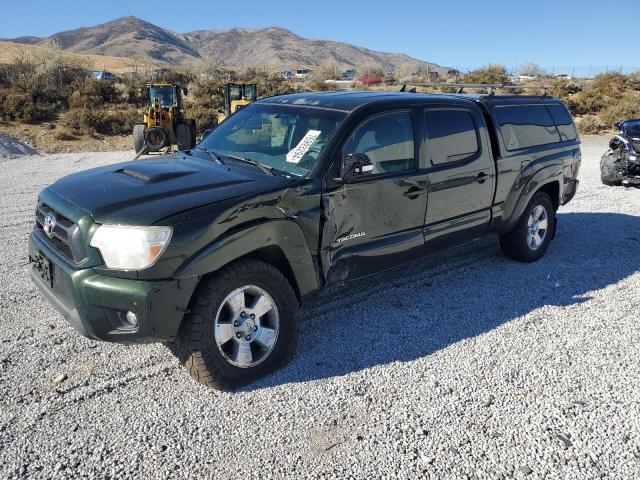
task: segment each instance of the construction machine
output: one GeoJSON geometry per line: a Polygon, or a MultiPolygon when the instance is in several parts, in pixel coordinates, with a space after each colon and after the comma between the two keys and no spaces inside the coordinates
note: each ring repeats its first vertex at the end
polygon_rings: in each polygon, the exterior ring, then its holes
{"type": "Polygon", "coordinates": [[[143,122],[134,124],[133,138],[135,153],[157,152],[164,148],[170,150],[173,145],[177,145],[177,150],[189,150],[195,146],[196,132],[195,120],[186,118],[183,110],[182,95],[187,95],[187,88],[175,84],[161,83],[151,83],[144,87],[142,93],[147,100],[147,104],[144,111],[143,122]]]}
{"type": "Polygon", "coordinates": [[[234,113],[238,110],[251,103],[257,99],[257,84],[248,84],[226,83],[224,92],[225,110],[218,113],[218,124],[225,120],[228,116],[234,113]]]}

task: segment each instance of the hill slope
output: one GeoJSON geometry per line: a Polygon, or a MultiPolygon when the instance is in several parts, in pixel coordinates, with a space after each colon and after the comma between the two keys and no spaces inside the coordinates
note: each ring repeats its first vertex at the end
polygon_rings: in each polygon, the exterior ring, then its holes
{"type": "Polygon", "coordinates": [[[100,25],[61,32],[45,38],[27,36],[9,40],[18,43],[34,45],[55,41],[61,48],[78,53],[126,57],[153,63],[172,63],[176,65],[185,65],[209,58],[219,64],[233,68],[255,65],[290,68],[318,66],[326,62],[336,63],[341,69],[374,64],[391,70],[403,63],[417,69],[421,67],[443,72],[446,68],[410,57],[404,54],[379,52],[341,42],[303,38],[285,29],[276,27],[257,29],[202,30],[183,34],[172,32],[135,17],[123,17],[100,25]]]}

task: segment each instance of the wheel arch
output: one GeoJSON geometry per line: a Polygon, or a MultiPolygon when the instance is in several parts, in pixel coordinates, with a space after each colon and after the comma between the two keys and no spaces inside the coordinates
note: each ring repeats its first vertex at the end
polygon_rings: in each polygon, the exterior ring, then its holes
{"type": "Polygon", "coordinates": [[[244,259],[255,259],[271,265],[280,271],[291,284],[299,303],[306,297],[319,289],[320,285],[313,260],[302,231],[294,222],[287,220],[274,220],[230,234],[218,239],[203,249],[186,262],[176,273],[177,278],[199,276],[198,285],[207,278],[234,262],[244,259]]]}
{"type": "Polygon", "coordinates": [[[554,208],[554,212],[558,210],[559,206],[562,204],[561,199],[562,191],[561,187],[562,177],[562,171],[558,172],[550,166],[537,172],[529,180],[520,191],[520,193],[515,202],[511,213],[506,221],[504,221],[498,230],[498,233],[503,234],[512,230],[517,224],[518,220],[535,194],[539,192],[547,193],[551,199],[552,204],[554,208]]]}

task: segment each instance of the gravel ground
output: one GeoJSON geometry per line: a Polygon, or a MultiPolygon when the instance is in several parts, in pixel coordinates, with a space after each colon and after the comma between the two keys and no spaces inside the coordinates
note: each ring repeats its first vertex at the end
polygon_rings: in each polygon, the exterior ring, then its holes
{"type": "Polygon", "coordinates": [[[34,288],[29,278],[25,252],[37,192],[58,177],[85,168],[128,159],[131,153],[74,154],[26,157],[1,161],[0,195],[2,203],[0,265],[0,478],[301,478],[305,477],[362,478],[639,478],[640,469],[640,191],[600,185],[598,162],[609,138],[586,137],[583,144],[582,184],[575,199],[560,211],[558,233],[545,258],[534,264],[513,263],[501,256],[495,238],[489,238],[459,252],[394,271],[325,294],[319,302],[306,308],[298,356],[287,368],[235,394],[211,391],[195,383],[162,345],[122,346],[92,342],[76,334],[34,288]]]}

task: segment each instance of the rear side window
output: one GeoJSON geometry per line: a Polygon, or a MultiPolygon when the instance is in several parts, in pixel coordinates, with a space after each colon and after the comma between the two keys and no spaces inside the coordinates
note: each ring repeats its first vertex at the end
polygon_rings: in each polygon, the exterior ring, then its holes
{"type": "Polygon", "coordinates": [[[572,119],[567,109],[562,105],[557,104],[553,105],[546,105],[557,127],[562,141],[573,140],[577,139],[577,133],[572,119]]]}
{"type": "Polygon", "coordinates": [[[425,113],[427,132],[429,140],[429,153],[433,164],[438,165],[455,162],[463,161],[477,154],[479,147],[476,127],[470,112],[463,110],[430,110],[425,113]]]}
{"type": "Polygon", "coordinates": [[[543,145],[559,142],[560,138],[554,122],[547,108],[543,105],[523,105],[519,106],[496,107],[496,115],[500,126],[500,130],[507,150],[515,150],[534,146],[543,145]]]}
{"type": "Polygon", "coordinates": [[[415,165],[414,156],[414,148],[413,125],[410,113],[406,112],[394,112],[375,116],[362,123],[347,142],[343,150],[344,154],[362,153],[367,155],[373,164],[373,174],[397,173],[414,170],[415,165]]]}

